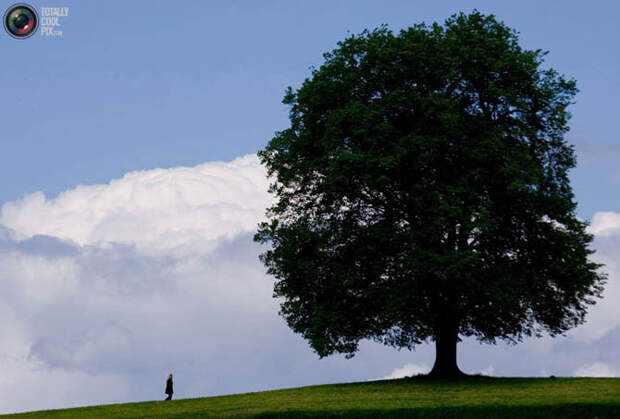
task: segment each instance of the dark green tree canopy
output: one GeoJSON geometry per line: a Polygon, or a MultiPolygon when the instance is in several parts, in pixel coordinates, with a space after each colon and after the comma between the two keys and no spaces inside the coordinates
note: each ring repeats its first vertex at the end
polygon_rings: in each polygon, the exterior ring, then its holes
{"type": "Polygon", "coordinates": [[[586,225],[575,216],[576,205],[566,172],[576,165],[573,147],[564,141],[569,115],[567,108],[577,91],[576,84],[553,71],[540,69],[546,52],[525,50],[519,45],[517,33],[492,17],[476,12],[451,16],[443,25],[417,25],[396,34],[384,27],[344,39],[296,92],[289,88],[283,102],[290,106],[290,127],[276,134],[259,156],[273,180],[270,190],[278,200],[268,211],[269,222],[261,223],[254,240],[272,245],[260,258],[276,278],[275,296],[282,298],[281,314],[295,332],[302,334],[321,357],[337,352],[354,355],[361,339],[373,339],[402,349],[430,340],[436,341],[438,358],[453,358],[456,370],[456,343],[462,335],[493,343],[498,339],[519,342],[525,335],[560,334],[584,321],[587,306],[600,296],[605,277],[589,259],[591,236],[585,232],[586,225]]]}

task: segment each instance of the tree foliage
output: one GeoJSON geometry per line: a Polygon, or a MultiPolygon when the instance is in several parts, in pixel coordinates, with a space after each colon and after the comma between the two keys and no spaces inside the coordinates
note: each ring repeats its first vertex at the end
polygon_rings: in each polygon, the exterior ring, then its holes
{"type": "Polygon", "coordinates": [[[278,200],[268,211],[268,221],[261,223],[254,240],[272,245],[260,257],[276,280],[274,295],[281,298],[281,314],[294,331],[301,334],[321,357],[337,352],[353,356],[361,339],[372,339],[400,348],[409,348],[442,335],[471,336],[492,344],[498,339],[517,342],[526,336],[558,335],[583,322],[587,307],[599,297],[606,277],[589,258],[591,237],[575,214],[576,205],[567,173],[576,163],[574,149],[564,139],[570,115],[567,110],[577,92],[576,83],[552,69],[541,69],[546,52],[521,48],[517,33],[492,17],[475,12],[451,16],[443,25],[418,24],[396,34],[384,27],[349,37],[324,56],[325,62],[295,91],[289,88],[283,102],[290,106],[290,127],[276,134],[259,156],[272,178],[271,191],[278,200]]]}

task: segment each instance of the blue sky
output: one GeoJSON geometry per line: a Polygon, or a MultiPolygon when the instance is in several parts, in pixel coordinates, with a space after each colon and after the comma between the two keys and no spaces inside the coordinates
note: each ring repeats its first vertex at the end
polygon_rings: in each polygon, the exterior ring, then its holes
{"type": "Polygon", "coordinates": [[[309,73],[309,67],[321,65],[322,55],[348,34],[385,23],[395,30],[423,21],[441,21],[453,13],[475,9],[493,14],[520,32],[523,46],[550,50],[546,63],[578,81],[579,93],[568,139],[593,156],[581,156],[581,164],[573,173],[573,183],[579,204],[579,215],[588,219],[595,210],[620,210],[620,194],[608,193],[620,183],[618,169],[617,99],[620,95],[620,56],[617,45],[620,34],[617,18],[620,8],[616,1],[597,2],[595,6],[579,1],[554,2],[358,1],[271,2],[211,1],[187,1],[180,7],[171,2],[65,1],[57,5],[70,8],[70,16],[62,20],[62,38],[36,36],[22,42],[0,35],[0,46],[5,57],[0,72],[4,101],[0,102],[0,113],[4,122],[0,144],[0,178],[11,179],[0,187],[0,203],[39,189],[51,196],[78,184],[103,183],[130,170],[195,164],[209,160],[226,160],[261,149],[277,129],[287,126],[287,109],[280,103],[286,86],[298,86],[309,73]]]}
{"type": "MultiPolygon", "coordinates": [[[[20,41],[0,32],[1,133],[0,138],[0,302],[0,368],[3,372],[0,391],[14,396],[0,400],[0,412],[114,402],[158,399],[168,372],[175,372],[178,397],[192,397],[332,382],[354,381],[424,372],[433,364],[434,348],[422,344],[415,352],[399,351],[366,342],[352,361],[336,356],[321,360],[279,319],[271,281],[256,257],[262,249],[250,239],[269,202],[264,172],[252,154],[264,147],[276,131],[287,127],[287,108],[280,103],[287,86],[298,87],[327,52],[349,34],[386,24],[395,31],[420,22],[442,21],[454,13],[478,9],[519,30],[524,48],[550,50],[545,65],[577,80],[579,89],[567,139],[577,147],[579,166],[570,173],[581,218],[593,220],[594,248],[610,276],[604,300],[593,309],[586,324],[564,338],[529,340],[520,345],[482,345],[468,339],[459,346],[459,363],[465,371],[511,376],[580,375],[619,376],[620,310],[615,303],[620,297],[620,141],[617,128],[620,91],[619,2],[601,1],[594,6],[581,1],[548,2],[448,1],[188,1],[181,4],[162,1],[69,1],[42,3],[32,0],[32,6],[69,7],[69,16],[61,19],[63,37],[36,36],[20,41]]],[[[2,9],[13,3],[0,1],[2,9]]]]}

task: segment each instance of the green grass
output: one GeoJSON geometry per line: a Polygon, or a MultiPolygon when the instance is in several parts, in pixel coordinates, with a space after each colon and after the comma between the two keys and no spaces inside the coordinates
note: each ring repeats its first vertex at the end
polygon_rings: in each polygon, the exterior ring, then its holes
{"type": "Polygon", "coordinates": [[[432,380],[421,378],[319,386],[226,396],[177,400],[169,402],[160,401],[98,406],[7,415],[13,418],[78,418],[181,417],[256,417],[271,418],[294,417],[344,417],[477,418],[620,418],[620,378],[501,378],[473,377],[460,380],[432,380]]]}

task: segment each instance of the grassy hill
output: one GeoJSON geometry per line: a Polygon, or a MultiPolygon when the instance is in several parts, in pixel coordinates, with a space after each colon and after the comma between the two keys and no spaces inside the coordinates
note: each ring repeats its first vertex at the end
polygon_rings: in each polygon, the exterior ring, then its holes
{"type": "Polygon", "coordinates": [[[293,417],[347,417],[478,418],[620,418],[620,378],[499,378],[473,377],[461,380],[431,380],[422,377],[409,379],[317,386],[226,396],[178,400],[169,402],[160,401],[109,405],[8,415],[12,418],[109,418],[148,417],[262,417],[268,418],[293,417]]]}

